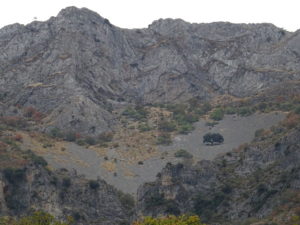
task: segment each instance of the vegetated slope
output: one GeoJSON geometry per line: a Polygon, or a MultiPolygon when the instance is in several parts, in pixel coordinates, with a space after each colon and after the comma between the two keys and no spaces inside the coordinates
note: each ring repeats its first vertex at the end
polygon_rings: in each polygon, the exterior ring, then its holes
{"type": "Polygon", "coordinates": [[[60,219],[64,220],[69,216],[73,217],[75,224],[110,224],[127,224],[133,212],[134,202],[131,196],[126,195],[109,185],[104,181],[99,179],[95,180],[88,180],[81,176],[77,175],[75,171],[71,172],[64,170],[51,171],[47,167],[47,162],[30,151],[20,151],[19,146],[22,137],[11,130],[4,130],[1,123],[0,148],[0,217],[5,216],[19,217],[20,216],[29,215],[35,211],[44,211],[49,213],[60,219]]]}
{"type": "Polygon", "coordinates": [[[299,124],[300,116],[291,114],[282,126],[274,127],[270,130],[261,133],[253,143],[243,146],[212,161],[200,161],[195,167],[188,164],[167,165],[154,182],[143,185],[138,191],[138,203],[137,208],[142,215],[176,214],[193,212],[201,216],[203,220],[210,223],[233,224],[250,224],[264,217],[264,221],[272,221],[276,224],[292,224],[292,216],[299,215],[300,193],[300,133],[299,124]],[[295,127],[291,129],[286,127],[295,127]]]}
{"type": "Polygon", "coordinates": [[[234,24],[226,23],[192,24],[179,20],[168,19],[155,21],[145,29],[122,29],[114,26],[106,19],[89,10],[72,7],[63,10],[56,16],[45,22],[34,22],[26,26],[15,24],[0,29],[0,72],[1,110],[4,115],[17,115],[18,111],[15,106],[22,107],[33,106],[44,115],[40,128],[47,131],[55,126],[65,130],[75,130],[81,133],[95,135],[112,128],[117,122],[112,111],[129,103],[153,103],[182,102],[194,97],[206,99],[222,94],[227,94],[242,97],[250,95],[284,81],[299,80],[300,73],[299,58],[299,32],[291,33],[269,24],[234,24]]]}

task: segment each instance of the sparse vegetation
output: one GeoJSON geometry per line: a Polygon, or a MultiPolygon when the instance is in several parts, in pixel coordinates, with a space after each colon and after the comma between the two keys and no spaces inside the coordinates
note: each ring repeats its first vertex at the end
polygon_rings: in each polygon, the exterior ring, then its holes
{"type": "Polygon", "coordinates": [[[218,108],[216,109],[210,114],[210,118],[213,120],[218,121],[222,120],[224,116],[224,112],[222,108],[218,108]]]}
{"type": "Polygon", "coordinates": [[[172,143],[171,136],[169,133],[160,133],[157,138],[157,140],[156,144],[161,145],[170,145],[172,143]]]}
{"type": "Polygon", "coordinates": [[[139,221],[133,223],[133,225],[203,225],[205,224],[201,223],[200,218],[197,216],[192,216],[182,215],[177,217],[172,215],[169,216],[156,218],[148,217],[146,217],[143,219],[139,221]]]}
{"type": "Polygon", "coordinates": [[[186,158],[191,158],[194,156],[185,150],[183,149],[181,149],[179,150],[177,152],[176,151],[174,155],[175,157],[186,158]]]}
{"type": "Polygon", "coordinates": [[[73,224],[73,219],[70,217],[69,216],[67,222],[64,223],[57,220],[51,215],[47,213],[39,211],[37,213],[36,211],[33,215],[29,216],[22,217],[18,220],[16,220],[12,218],[6,217],[0,218],[0,224],[3,225],[69,225],[73,224]]]}

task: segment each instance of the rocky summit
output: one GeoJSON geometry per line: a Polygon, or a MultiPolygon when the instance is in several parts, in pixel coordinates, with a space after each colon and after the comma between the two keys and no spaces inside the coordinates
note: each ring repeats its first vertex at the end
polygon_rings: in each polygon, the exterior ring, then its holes
{"type": "Polygon", "coordinates": [[[15,106],[23,107],[32,106],[46,116],[40,129],[46,131],[55,126],[65,130],[75,130],[85,134],[95,135],[113,128],[118,121],[112,111],[130,103],[148,104],[159,103],[182,102],[194,97],[208,99],[221,94],[227,94],[238,97],[243,97],[251,95],[285,81],[298,80],[300,76],[299,58],[300,54],[300,36],[298,31],[293,33],[278,28],[271,24],[236,24],[226,23],[192,24],[179,19],[159,19],[144,29],[123,29],[115,26],[94,12],[84,8],[69,7],[61,11],[58,15],[45,22],[36,21],[27,25],[13,24],[0,29],[0,73],[1,111],[3,115],[13,115],[15,106]]]}

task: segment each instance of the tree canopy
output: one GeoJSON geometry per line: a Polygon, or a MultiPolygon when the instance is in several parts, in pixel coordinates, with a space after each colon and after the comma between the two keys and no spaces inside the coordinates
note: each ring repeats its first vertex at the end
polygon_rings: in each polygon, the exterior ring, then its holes
{"type": "Polygon", "coordinates": [[[224,139],[222,135],[218,133],[208,133],[204,135],[203,138],[203,143],[212,145],[216,144],[220,144],[224,142],[224,139]]]}

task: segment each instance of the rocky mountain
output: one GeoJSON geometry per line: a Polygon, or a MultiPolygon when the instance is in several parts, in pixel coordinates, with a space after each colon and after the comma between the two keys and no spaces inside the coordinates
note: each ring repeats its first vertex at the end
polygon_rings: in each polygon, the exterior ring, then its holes
{"type": "MultiPolygon", "coordinates": [[[[140,187],[138,194],[138,203],[137,208],[141,215],[148,215],[155,216],[163,214],[179,214],[192,212],[198,214],[202,219],[210,224],[251,224],[245,221],[250,218],[263,218],[269,215],[273,212],[273,216],[280,213],[280,211],[288,210],[299,206],[300,200],[299,196],[300,182],[300,154],[299,150],[300,142],[300,132],[299,127],[283,136],[274,142],[274,140],[261,143],[256,143],[244,146],[235,151],[226,154],[212,161],[204,160],[191,167],[190,163],[173,165],[169,163],[158,176],[155,182],[147,183],[140,187]]],[[[284,224],[289,224],[287,216],[284,220],[284,224]]]]}
{"type": "Polygon", "coordinates": [[[113,111],[130,103],[139,104],[177,102],[183,102],[193,97],[206,100],[222,94],[227,94],[237,97],[249,96],[283,82],[299,80],[300,76],[300,43],[299,31],[292,33],[268,24],[234,24],[226,23],[192,24],[179,20],[168,19],[155,21],[148,28],[131,30],[119,28],[97,14],[85,8],[81,9],[70,7],[61,11],[58,15],[45,22],[36,21],[26,25],[14,24],[0,29],[0,77],[1,109],[2,115],[18,115],[17,108],[31,106],[43,114],[43,124],[38,128],[47,131],[55,126],[63,130],[74,130],[84,134],[95,135],[113,128],[118,122],[113,111]]]}

